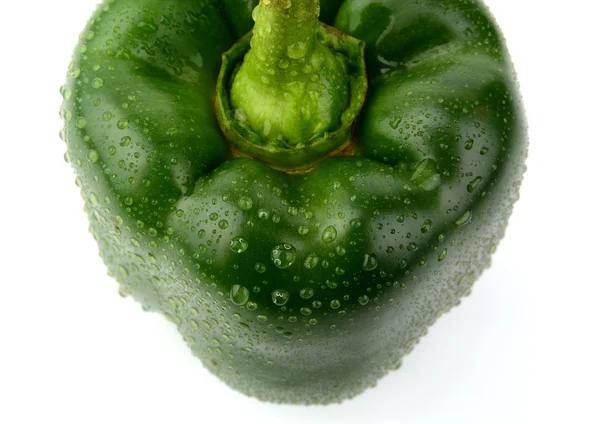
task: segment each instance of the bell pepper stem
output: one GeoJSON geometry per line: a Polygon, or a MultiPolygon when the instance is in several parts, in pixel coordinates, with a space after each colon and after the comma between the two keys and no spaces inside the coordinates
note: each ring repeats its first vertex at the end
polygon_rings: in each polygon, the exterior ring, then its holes
{"type": "Polygon", "coordinates": [[[252,13],[256,22],[250,43],[250,49],[244,58],[242,65],[234,78],[231,90],[231,103],[236,112],[246,120],[254,132],[262,136],[263,144],[291,148],[309,145],[315,138],[339,128],[341,114],[348,106],[348,89],[349,79],[346,61],[318,40],[319,24],[318,18],[319,0],[262,0],[252,13]]]}
{"type": "Polygon", "coordinates": [[[256,24],[253,31],[236,43],[224,56],[217,88],[216,111],[221,129],[232,146],[241,154],[264,161],[276,169],[294,172],[311,168],[329,156],[346,150],[350,143],[352,126],[362,106],[366,93],[367,78],[364,63],[364,43],[318,22],[319,0],[262,0],[252,13],[256,24]]]}
{"type": "Polygon", "coordinates": [[[262,76],[270,76],[278,82],[283,83],[290,82],[296,79],[314,50],[318,26],[319,0],[262,0],[253,13],[255,21],[253,36],[251,43],[252,53],[247,59],[254,63],[253,69],[257,72],[258,79],[262,76]]]}

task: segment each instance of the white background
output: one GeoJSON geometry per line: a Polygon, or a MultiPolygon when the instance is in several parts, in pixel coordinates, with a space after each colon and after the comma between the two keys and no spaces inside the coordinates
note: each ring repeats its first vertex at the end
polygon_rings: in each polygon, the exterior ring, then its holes
{"type": "Polygon", "coordinates": [[[518,71],[530,126],[529,169],[508,232],[488,270],[462,305],[439,320],[398,370],[356,399],[328,407],[291,407],[261,403],[229,389],[200,366],[172,325],[157,314],[143,313],[138,303],[117,295],[117,284],[107,276],[89,232],[73,173],[62,157],[66,146],[59,138],[59,87],[64,81],[71,52],[97,0],[6,0],[0,8],[0,225],[0,423],[203,423],[207,422],[274,423],[482,423],[598,423],[599,382],[600,238],[597,199],[600,193],[600,88],[598,14],[593,0],[487,0],[489,6],[503,28],[518,71]]]}

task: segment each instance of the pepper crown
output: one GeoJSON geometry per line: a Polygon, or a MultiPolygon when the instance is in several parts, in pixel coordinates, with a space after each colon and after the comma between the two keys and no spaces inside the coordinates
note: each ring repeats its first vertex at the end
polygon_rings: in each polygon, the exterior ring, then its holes
{"type": "Polygon", "coordinates": [[[255,25],[252,33],[243,39],[224,55],[217,99],[217,114],[224,133],[240,154],[258,158],[279,169],[298,170],[310,168],[326,157],[347,148],[350,142],[350,127],[361,108],[366,92],[366,73],[364,65],[364,43],[318,23],[319,0],[262,0],[252,13],[255,25]]]}

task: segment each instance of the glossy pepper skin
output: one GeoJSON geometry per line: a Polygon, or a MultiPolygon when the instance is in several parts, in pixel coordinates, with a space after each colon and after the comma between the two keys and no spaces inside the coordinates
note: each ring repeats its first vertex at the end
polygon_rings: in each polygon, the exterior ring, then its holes
{"type": "Polygon", "coordinates": [[[496,24],[481,2],[468,0],[365,0],[321,1],[321,20],[365,42],[369,83],[368,96],[355,128],[354,154],[326,159],[308,173],[292,174],[275,170],[257,160],[233,157],[220,131],[214,112],[215,86],[223,53],[252,27],[252,3],[245,0],[113,0],[101,4],[81,36],[63,92],[64,137],[100,254],[124,296],[133,296],[147,310],[158,311],[171,320],[206,367],[233,388],[266,401],[303,404],[339,402],[360,393],[398,365],[440,315],[457,305],[486,267],[503,234],[523,177],[527,143],[525,121],[513,68],[496,24]]]}

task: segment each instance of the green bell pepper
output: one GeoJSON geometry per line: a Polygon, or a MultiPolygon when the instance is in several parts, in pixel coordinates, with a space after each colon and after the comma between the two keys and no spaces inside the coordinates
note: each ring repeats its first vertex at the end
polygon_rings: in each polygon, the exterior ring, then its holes
{"type": "Polygon", "coordinates": [[[316,0],[265,0],[255,9],[258,0],[108,0],[100,5],[82,34],[62,90],[63,137],[100,253],[122,296],[133,296],[147,310],[160,312],[173,322],[202,363],[231,387],[265,401],[326,404],[356,396],[395,368],[440,315],[457,305],[490,262],[518,196],[527,150],[526,124],[513,68],[501,34],[485,6],[474,0],[316,0]]]}

